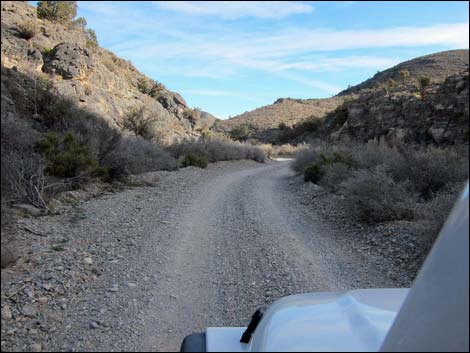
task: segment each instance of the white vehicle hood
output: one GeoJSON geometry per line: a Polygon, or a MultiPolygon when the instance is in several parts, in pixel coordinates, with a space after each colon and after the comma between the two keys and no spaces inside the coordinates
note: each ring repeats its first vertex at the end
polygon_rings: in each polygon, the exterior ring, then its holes
{"type": "Polygon", "coordinates": [[[277,301],[270,305],[256,329],[249,344],[245,344],[238,342],[245,328],[207,328],[206,333],[206,351],[238,351],[242,352],[259,351],[281,352],[286,351],[378,351],[382,344],[408,292],[408,289],[370,289],[344,292],[328,292],[288,296],[277,301]]]}

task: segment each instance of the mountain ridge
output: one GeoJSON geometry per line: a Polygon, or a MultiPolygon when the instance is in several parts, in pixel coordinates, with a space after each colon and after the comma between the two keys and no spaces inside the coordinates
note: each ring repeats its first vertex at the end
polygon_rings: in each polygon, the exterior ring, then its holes
{"type": "MultiPolygon", "coordinates": [[[[241,125],[247,125],[250,129],[249,137],[265,142],[278,143],[282,128],[301,127],[302,123],[307,123],[312,119],[324,119],[325,124],[330,126],[318,130],[332,134],[331,127],[331,117],[328,122],[327,116],[334,115],[334,111],[344,105],[349,106],[351,102],[372,95],[389,98],[395,95],[394,99],[404,94],[410,99],[418,100],[422,89],[421,84],[425,84],[430,92],[431,97],[450,76],[460,75],[462,79],[461,85],[466,86],[465,78],[468,83],[468,67],[469,53],[468,49],[446,51],[423,56],[406,61],[386,70],[379,72],[371,78],[352,87],[347,88],[331,98],[317,99],[305,99],[279,98],[273,104],[261,107],[221,122],[219,128],[227,133],[241,125]]],[[[452,114],[460,114],[468,118],[468,106],[463,103],[459,107],[459,112],[453,110],[452,114]]],[[[290,141],[296,143],[305,141],[307,134],[300,134],[305,138],[295,138],[290,141]]],[[[463,88],[458,94],[463,94],[462,102],[468,95],[468,89],[463,88]]],[[[381,133],[376,136],[372,134],[361,134],[362,137],[380,138],[381,133]]],[[[367,120],[360,124],[356,125],[366,130],[367,120]]],[[[445,95],[439,94],[441,101],[445,104],[445,95]]],[[[431,108],[427,110],[423,108],[426,114],[430,114],[431,108]]],[[[346,135],[340,133],[332,136],[334,137],[346,135]]],[[[428,120],[428,116],[423,116],[423,120],[428,120]]],[[[403,124],[397,122],[397,128],[403,124]]],[[[439,101],[432,103],[439,106],[439,101]]],[[[366,101],[366,106],[372,103],[366,101]]],[[[370,124],[375,124],[371,119],[370,124]]],[[[450,90],[455,94],[456,90],[450,90]]],[[[381,102],[382,106],[387,103],[381,102]]],[[[396,112],[400,113],[398,107],[396,112]]],[[[394,113],[388,111],[389,115],[394,113]]],[[[347,129],[343,131],[352,131],[347,129]]]]}

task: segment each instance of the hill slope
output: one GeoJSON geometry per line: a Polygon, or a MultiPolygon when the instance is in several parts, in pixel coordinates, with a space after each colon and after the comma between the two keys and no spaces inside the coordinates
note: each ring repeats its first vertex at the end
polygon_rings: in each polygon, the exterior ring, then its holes
{"type": "MultiPolygon", "coordinates": [[[[153,118],[152,132],[161,142],[168,143],[189,136],[196,136],[201,113],[190,109],[182,97],[140,73],[131,63],[120,58],[109,51],[94,45],[84,27],[76,25],[66,26],[43,19],[37,19],[36,8],[20,1],[1,2],[1,59],[2,67],[13,69],[30,77],[36,77],[51,84],[57,95],[68,97],[76,104],[100,115],[113,127],[122,128],[124,117],[131,112],[143,108],[144,116],[153,118]],[[28,39],[24,38],[22,26],[34,27],[33,36],[28,39]]],[[[2,94],[8,94],[7,87],[2,87],[2,94]]]]}
{"type": "Polygon", "coordinates": [[[244,123],[252,127],[251,137],[274,143],[282,141],[301,142],[314,137],[329,138],[350,137],[365,140],[379,138],[386,135],[415,142],[430,141],[452,143],[454,138],[463,143],[468,130],[468,72],[469,50],[453,50],[433,54],[413,59],[378,73],[374,77],[341,92],[337,96],[326,99],[278,99],[274,104],[265,106],[224,121],[219,125],[226,132],[244,123]],[[307,120],[312,116],[323,119],[323,125],[313,132],[307,120]],[[283,131],[278,130],[280,122],[296,128],[283,131]],[[424,78],[426,87],[421,87],[420,80],[424,78]]]}
{"type": "Polygon", "coordinates": [[[389,69],[379,72],[371,78],[355,86],[349,88],[339,93],[339,95],[347,95],[353,93],[358,93],[365,90],[377,89],[385,84],[389,84],[391,79],[398,83],[403,83],[403,78],[407,84],[419,84],[419,79],[423,77],[429,78],[432,83],[441,83],[448,77],[468,69],[469,57],[469,50],[452,50],[432,54],[416,58],[399,64],[389,69]]]}
{"type": "Polygon", "coordinates": [[[291,126],[313,115],[320,117],[324,116],[328,112],[334,109],[344,101],[344,97],[334,97],[326,99],[308,99],[304,100],[300,99],[282,98],[276,100],[273,104],[261,107],[249,112],[246,112],[230,119],[225,120],[220,122],[220,127],[226,130],[230,130],[238,125],[245,124],[251,125],[255,130],[264,130],[278,127],[280,123],[284,123],[289,126],[291,126]]]}

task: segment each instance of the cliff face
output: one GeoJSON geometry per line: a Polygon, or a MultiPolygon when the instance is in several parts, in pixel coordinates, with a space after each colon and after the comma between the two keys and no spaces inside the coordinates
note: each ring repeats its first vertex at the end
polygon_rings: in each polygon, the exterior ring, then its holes
{"type": "Polygon", "coordinates": [[[361,141],[377,140],[390,142],[397,141],[412,143],[430,143],[439,145],[460,144],[468,142],[469,116],[469,71],[450,76],[444,82],[433,84],[418,90],[398,89],[377,90],[372,92],[360,94],[356,99],[346,102],[338,112],[332,112],[326,117],[322,126],[316,136],[325,136],[333,140],[342,139],[355,139],[361,141]]]}
{"type": "MultiPolygon", "coordinates": [[[[98,46],[91,45],[84,29],[79,26],[66,26],[37,18],[36,9],[25,2],[7,1],[1,3],[1,58],[2,66],[16,70],[29,76],[36,76],[40,79],[49,81],[57,94],[70,98],[80,106],[97,113],[113,127],[122,128],[124,118],[129,112],[143,108],[143,115],[154,119],[152,129],[161,142],[168,143],[188,137],[200,135],[197,131],[208,124],[201,112],[190,109],[183,98],[178,94],[169,90],[140,73],[131,63],[98,46]],[[36,34],[30,39],[22,38],[20,27],[26,23],[36,28],[36,34]]],[[[2,95],[8,95],[2,87],[2,95]]]]}

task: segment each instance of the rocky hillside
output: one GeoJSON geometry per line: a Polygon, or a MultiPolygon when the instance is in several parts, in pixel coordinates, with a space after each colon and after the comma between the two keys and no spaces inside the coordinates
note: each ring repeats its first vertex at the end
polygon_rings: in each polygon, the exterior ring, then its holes
{"type": "Polygon", "coordinates": [[[299,143],[315,138],[340,139],[355,139],[366,141],[373,139],[386,140],[396,139],[406,142],[450,144],[468,141],[468,119],[469,113],[468,72],[469,50],[452,50],[416,58],[379,73],[369,80],[341,92],[336,96],[328,99],[308,100],[280,99],[273,104],[243,114],[223,122],[220,126],[227,131],[243,124],[251,127],[251,137],[274,143],[285,142],[299,143]],[[286,124],[287,128],[279,129],[280,122],[286,124]],[[310,119],[313,116],[321,120],[310,119]]]}
{"type": "MultiPolygon", "coordinates": [[[[158,138],[159,142],[168,143],[190,136],[197,136],[200,129],[212,125],[213,117],[204,118],[208,115],[189,108],[183,98],[179,94],[167,90],[163,85],[148,78],[138,71],[131,63],[96,45],[91,39],[83,25],[65,25],[37,18],[36,8],[20,1],[6,1],[1,3],[1,61],[2,67],[15,70],[28,76],[50,83],[58,95],[71,98],[76,104],[100,115],[113,127],[122,128],[124,117],[133,111],[142,109],[143,116],[152,118],[152,133],[158,138]],[[25,28],[32,30],[25,34],[25,28]]],[[[2,85],[2,97],[9,94],[6,86],[2,85]]]]}
{"type": "Polygon", "coordinates": [[[270,139],[269,130],[278,128],[280,123],[284,123],[289,127],[304,120],[311,116],[323,117],[327,113],[333,110],[344,101],[344,97],[334,97],[326,99],[308,99],[304,100],[300,99],[282,98],[276,100],[273,104],[261,107],[254,110],[220,122],[220,127],[222,130],[229,131],[240,125],[247,124],[254,130],[254,135],[259,138],[265,138],[270,139]]]}
{"type": "Polygon", "coordinates": [[[302,138],[326,136],[333,140],[355,139],[361,141],[377,140],[381,141],[445,145],[468,143],[469,137],[469,76],[468,71],[450,76],[442,83],[432,83],[413,90],[406,87],[387,88],[360,94],[358,98],[346,102],[337,110],[329,114],[318,131],[302,138]]]}
{"type": "Polygon", "coordinates": [[[429,78],[431,83],[441,83],[448,77],[468,69],[469,59],[469,50],[451,50],[432,54],[416,58],[399,64],[389,69],[379,72],[371,78],[355,86],[349,88],[339,93],[340,96],[345,95],[378,89],[385,85],[403,84],[414,85],[419,85],[419,80],[424,77],[429,78]]]}

